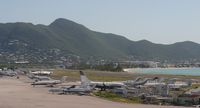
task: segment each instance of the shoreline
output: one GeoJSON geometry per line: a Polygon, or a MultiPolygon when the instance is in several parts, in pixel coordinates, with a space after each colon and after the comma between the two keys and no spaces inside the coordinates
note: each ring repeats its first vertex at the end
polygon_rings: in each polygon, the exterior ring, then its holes
{"type": "Polygon", "coordinates": [[[126,72],[127,70],[131,70],[144,69],[198,69],[199,68],[200,70],[200,67],[185,67],[179,68],[181,67],[175,68],[177,67],[172,67],[164,68],[159,67],[155,68],[125,68],[122,70],[126,72]]]}
{"type": "Polygon", "coordinates": [[[157,75],[172,76],[181,76],[196,77],[200,77],[200,68],[195,67],[191,67],[187,68],[188,67],[184,68],[186,67],[182,68],[126,68],[122,70],[125,72],[131,74],[137,74],[152,75],[157,75]]]}

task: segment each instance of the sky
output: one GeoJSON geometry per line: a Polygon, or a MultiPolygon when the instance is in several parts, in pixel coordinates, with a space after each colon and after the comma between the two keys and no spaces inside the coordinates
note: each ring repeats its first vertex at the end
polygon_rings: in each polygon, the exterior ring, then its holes
{"type": "Polygon", "coordinates": [[[184,41],[192,41],[200,43],[200,0],[0,0],[0,23],[17,22],[30,22],[36,24],[43,24],[48,25],[56,19],[59,18],[65,18],[76,22],[84,25],[90,29],[96,31],[108,33],[112,33],[124,36],[131,40],[136,41],[145,39],[151,41],[155,43],[170,44],[177,42],[184,41]]]}

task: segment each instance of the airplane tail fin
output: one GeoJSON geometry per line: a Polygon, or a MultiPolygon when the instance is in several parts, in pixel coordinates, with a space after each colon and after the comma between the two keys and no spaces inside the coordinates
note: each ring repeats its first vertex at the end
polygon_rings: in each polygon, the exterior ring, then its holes
{"type": "Polygon", "coordinates": [[[134,81],[135,82],[137,82],[142,79],[141,77],[137,77],[134,81]]]}
{"type": "Polygon", "coordinates": [[[61,82],[65,82],[67,77],[68,76],[64,76],[61,78],[61,82]]]}
{"type": "Polygon", "coordinates": [[[83,71],[80,71],[80,79],[82,84],[86,85],[90,84],[91,81],[86,77],[83,71]]]}
{"type": "Polygon", "coordinates": [[[33,79],[34,77],[35,76],[31,73],[29,73],[27,74],[28,78],[33,79]]]}
{"type": "Polygon", "coordinates": [[[154,77],[153,80],[155,80],[160,79],[158,77],[154,77]]]}

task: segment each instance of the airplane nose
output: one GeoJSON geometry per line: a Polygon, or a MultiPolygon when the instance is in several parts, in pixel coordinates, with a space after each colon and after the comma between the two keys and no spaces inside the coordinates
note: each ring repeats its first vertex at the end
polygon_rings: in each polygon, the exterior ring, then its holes
{"type": "Polygon", "coordinates": [[[79,71],[80,73],[80,75],[84,75],[83,71],[79,71]]]}
{"type": "Polygon", "coordinates": [[[156,79],[160,79],[158,77],[154,77],[154,81],[156,79]]]}

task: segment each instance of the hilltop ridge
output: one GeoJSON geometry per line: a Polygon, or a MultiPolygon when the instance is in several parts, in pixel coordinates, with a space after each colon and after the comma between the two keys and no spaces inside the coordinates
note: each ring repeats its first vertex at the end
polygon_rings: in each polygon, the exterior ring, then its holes
{"type": "Polygon", "coordinates": [[[64,57],[70,55],[74,55],[86,59],[91,57],[101,59],[99,58],[112,59],[120,59],[151,60],[158,61],[167,60],[176,61],[187,60],[200,59],[200,44],[188,41],[175,43],[169,45],[159,44],[155,44],[147,40],[135,41],[130,40],[122,36],[110,33],[103,33],[91,30],[83,25],[77,23],[63,18],[59,18],[54,21],[49,25],[44,25],[40,24],[38,25],[34,25],[30,23],[22,23],[24,22],[16,23],[8,23],[0,24],[0,47],[1,55],[0,59],[2,62],[13,61],[17,61],[21,59],[28,60],[32,62],[44,62],[49,60],[56,59],[60,60],[60,57],[64,57]],[[7,57],[4,55],[10,55],[7,57]],[[15,59],[9,59],[13,57],[15,59]]]}

